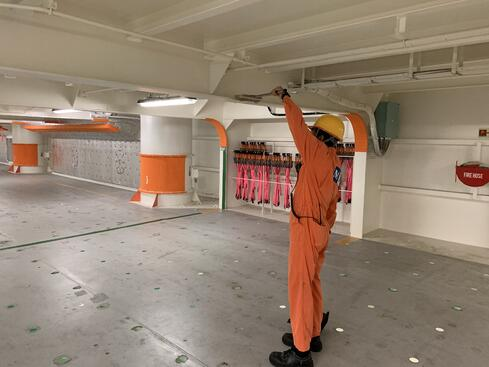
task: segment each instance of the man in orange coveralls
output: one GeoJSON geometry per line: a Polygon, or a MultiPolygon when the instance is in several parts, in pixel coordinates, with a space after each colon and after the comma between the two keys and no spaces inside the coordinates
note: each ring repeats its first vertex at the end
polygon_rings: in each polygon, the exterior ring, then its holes
{"type": "Polygon", "coordinates": [[[282,339],[283,343],[292,348],[284,352],[271,352],[269,359],[271,364],[277,367],[313,367],[311,352],[319,352],[322,348],[320,334],[327,321],[328,314],[323,314],[323,303],[320,279],[320,273],[331,230],[336,218],[336,206],[339,196],[338,184],[341,172],[335,147],[338,141],[343,140],[344,124],[337,116],[325,115],[319,118],[310,130],[305,123],[301,110],[292,100],[286,89],[278,87],[271,92],[283,100],[287,119],[295,144],[302,158],[302,165],[291,202],[290,231],[290,244],[288,266],[288,284],[290,313],[292,333],[285,334],[282,339]]]}

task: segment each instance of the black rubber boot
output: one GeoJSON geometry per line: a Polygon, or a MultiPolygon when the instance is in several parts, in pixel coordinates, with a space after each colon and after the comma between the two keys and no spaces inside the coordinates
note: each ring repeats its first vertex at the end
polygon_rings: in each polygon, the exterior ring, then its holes
{"type": "Polygon", "coordinates": [[[269,357],[269,360],[272,365],[276,367],[313,367],[314,365],[311,353],[309,351],[305,357],[299,357],[293,349],[288,350],[283,352],[272,352],[269,357]]]}
{"type": "MultiPolygon", "coordinates": [[[[319,336],[315,337],[314,336],[311,340],[310,347],[310,351],[316,353],[321,352],[323,347],[322,344],[321,340],[319,336]]],[[[282,341],[284,345],[291,347],[293,347],[294,344],[293,339],[293,334],[291,333],[285,333],[282,338],[282,341]]]]}
{"type": "MultiPolygon", "coordinates": [[[[323,346],[319,335],[311,339],[310,347],[310,351],[315,353],[323,351],[322,350],[323,346]]],[[[292,347],[294,346],[293,335],[292,333],[285,333],[282,338],[282,340],[283,344],[287,346],[292,347]]],[[[329,312],[327,313],[323,313],[323,316],[321,324],[321,332],[322,332],[326,325],[329,319],[329,312]]]]}

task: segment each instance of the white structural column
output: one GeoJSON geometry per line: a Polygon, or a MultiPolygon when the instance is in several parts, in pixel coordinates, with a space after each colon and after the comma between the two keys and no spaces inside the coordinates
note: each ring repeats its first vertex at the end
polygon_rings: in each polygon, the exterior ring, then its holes
{"type": "Polygon", "coordinates": [[[351,219],[350,230],[351,236],[358,238],[363,238],[365,197],[365,184],[366,172],[367,152],[355,152],[353,167],[352,199],[351,219]]]}
{"type": "Polygon", "coordinates": [[[139,192],[132,201],[139,201],[142,205],[150,207],[179,207],[191,202],[191,182],[190,171],[192,148],[192,120],[186,119],[141,115],[141,128],[140,181],[139,192]]]}
{"type": "Polygon", "coordinates": [[[43,137],[41,134],[29,131],[23,128],[23,124],[19,123],[12,123],[12,152],[13,166],[8,170],[13,173],[28,174],[39,174],[46,173],[48,168],[47,161],[42,157],[43,153],[46,149],[46,142],[47,138],[43,137]]]}

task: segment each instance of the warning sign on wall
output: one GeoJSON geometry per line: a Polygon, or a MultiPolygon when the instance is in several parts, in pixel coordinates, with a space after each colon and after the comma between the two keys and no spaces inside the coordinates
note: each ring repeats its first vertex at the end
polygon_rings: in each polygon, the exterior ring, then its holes
{"type": "Polygon", "coordinates": [[[480,187],[485,185],[489,183],[489,166],[481,164],[480,162],[469,162],[456,167],[456,174],[460,181],[466,185],[472,187],[480,187]]]}

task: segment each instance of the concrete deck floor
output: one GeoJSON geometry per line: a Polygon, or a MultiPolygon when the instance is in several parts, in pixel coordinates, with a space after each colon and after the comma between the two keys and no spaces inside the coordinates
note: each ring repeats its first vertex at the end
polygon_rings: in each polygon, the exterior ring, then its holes
{"type": "MultiPolygon", "coordinates": [[[[0,176],[0,230],[8,239],[10,248],[0,249],[0,366],[51,366],[56,356],[65,355],[72,359],[66,366],[92,367],[173,366],[249,367],[268,366],[268,352],[284,349],[279,340],[287,330],[287,296],[287,224],[231,212],[211,212],[85,235],[81,232],[106,227],[124,227],[117,222],[134,223],[188,213],[180,211],[149,210],[127,203],[127,192],[96,185],[45,176],[0,176]],[[13,246],[48,239],[53,229],[58,236],[75,234],[80,236],[24,247],[13,246]],[[187,356],[187,362],[177,363],[178,356],[187,356]],[[18,217],[6,219],[12,213],[18,217]]],[[[460,367],[484,367],[489,359],[489,266],[454,259],[411,249],[366,241],[348,242],[348,238],[333,235],[322,276],[327,308],[332,314],[324,336],[325,350],[314,356],[317,367],[410,366],[409,358],[416,357],[421,366],[460,367]]]]}

